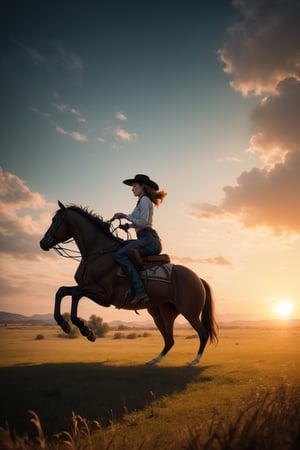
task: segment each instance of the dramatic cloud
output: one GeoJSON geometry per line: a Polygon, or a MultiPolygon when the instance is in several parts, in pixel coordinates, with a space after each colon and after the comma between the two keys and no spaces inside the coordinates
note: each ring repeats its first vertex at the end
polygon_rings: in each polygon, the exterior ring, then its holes
{"type": "Polygon", "coordinates": [[[272,228],[275,233],[278,234],[288,231],[295,232],[300,232],[300,198],[299,194],[300,190],[300,152],[291,152],[287,154],[284,164],[278,162],[271,171],[255,168],[248,172],[243,172],[237,180],[237,185],[224,187],[225,198],[219,206],[205,204],[195,205],[195,208],[191,215],[198,218],[215,218],[227,216],[235,216],[247,227],[266,226],[272,228]]]}
{"type": "Polygon", "coordinates": [[[257,106],[252,113],[252,119],[256,126],[257,132],[250,140],[250,151],[259,151],[265,163],[271,165],[277,162],[283,162],[287,151],[300,151],[300,82],[293,78],[289,78],[280,82],[277,87],[277,91],[276,95],[265,97],[257,106]]]}
{"type": "Polygon", "coordinates": [[[40,194],[31,192],[24,182],[18,177],[8,172],[4,172],[0,167],[0,207],[2,212],[0,222],[0,248],[1,253],[13,255],[17,259],[29,258],[34,260],[40,252],[39,245],[39,241],[46,228],[46,224],[49,224],[50,216],[47,211],[50,207],[40,194]]]}
{"type": "Polygon", "coordinates": [[[32,209],[42,208],[46,206],[46,202],[39,193],[32,193],[29,189],[21,179],[15,175],[8,172],[4,172],[0,166],[0,197],[1,209],[4,214],[7,209],[10,211],[13,209],[28,208],[34,208],[32,209]]]}
{"type": "Polygon", "coordinates": [[[232,3],[239,8],[244,16],[242,21],[238,23],[229,30],[229,38],[223,48],[219,52],[220,59],[225,63],[224,71],[229,74],[234,75],[235,79],[231,82],[231,86],[245,95],[252,91],[257,94],[275,91],[278,82],[290,76],[300,80],[300,55],[299,51],[300,35],[300,6],[298,1],[290,0],[236,0],[232,3]]]}
{"type": "Polygon", "coordinates": [[[39,193],[31,192],[26,183],[17,176],[11,173],[3,171],[0,166],[0,206],[1,210],[0,225],[0,256],[3,262],[1,269],[0,281],[1,297],[1,309],[23,313],[34,310],[48,312],[49,304],[59,284],[73,280],[73,274],[78,263],[68,264],[54,252],[43,252],[39,245],[40,240],[49,226],[53,212],[56,208],[56,204],[49,204],[39,193]]]}
{"type": "Polygon", "coordinates": [[[300,233],[300,176],[300,26],[300,3],[288,0],[237,0],[233,3],[242,10],[244,19],[231,28],[229,39],[219,53],[222,60],[225,64],[225,71],[236,78],[230,85],[245,95],[251,93],[258,94],[264,91],[269,93],[253,110],[251,118],[255,126],[248,151],[258,152],[263,162],[263,167],[244,172],[237,178],[236,185],[223,187],[224,198],[220,205],[202,204],[194,205],[193,217],[214,219],[229,216],[237,218],[245,227],[267,226],[276,234],[288,232],[300,233]]]}

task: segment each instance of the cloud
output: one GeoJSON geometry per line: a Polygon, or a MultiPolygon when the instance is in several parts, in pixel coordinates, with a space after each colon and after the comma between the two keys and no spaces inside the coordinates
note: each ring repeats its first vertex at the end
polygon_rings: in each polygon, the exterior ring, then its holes
{"type": "MultiPolygon", "coordinates": [[[[106,142],[114,149],[119,149],[126,143],[133,142],[137,141],[138,136],[137,133],[127,131],[126,129],[119,126],[116,126],[107,122],[107,125],[103,131],[102,136],[99,136],[97,139],[98,142],[106,142]]],[[[116,112],[116,118],[121,121],[126,121],[127,117],[124,113],[120,112],[116,112]]]]}
{"type": "MultiPolygon", "coordinates": [[[[121,144],[137,141],[137,134],[133,132],[130,132],[118,126],[108,124],[100,135],[93,136],[97,143],[107,143],[114,149],[120,148],[121,144]]],[[[56,99],[53,105],[61,114],[70,114],[83,124],[86,124],[87,121],[78,108],[71,107],[60,99],[60,95],[55,91],[52,96],[56,99]]],[[[66,128],[59,125],[49,116],[49,119],[54,126],[57,132],[70,137],[74,140],[80,142],[87,142],[88,140],[87,134],[76,131],[68,131],[66,128]]],[[[116,112],[116,118],[121,121],[125,121],[128,119],[123,112],[116,112]]],[[[89,133],[93,131],[91,128],[86,131],[89,133]]]]}
{"type": "Polygon", "coordinates": [[[40,311],[49,312],[49,301],[59,285],[69,281],[71,284],[73,280],[73,274],[78,263],[68,264],[54,252],[43,252],[39,245],[40,240],[50,225],[53,212],[56,208],[55,204],[49,203],[38,193],[31,191],[24,181],[12,173],[3,171],[0,166],[0,206],[1,210],[0,223],[0,256],[3,262],[0,277],[1,303],[0,307],[4,310],[26,313],[26,311],[40,311]]]}
{"type": "Polygon", "coordinates": [[[236,163],[240,163],[243,161],[239,158],[234,156],[227,156],[223,157],[217,157],[216,160],[218,163],[231,162],[236,163]]]}
{"type": "Polygon", "coordinates": [[[265,163],[271,166],[277,162],[283,162],[287,151],[296,151],[300,150],[300,128],[299,124],[300,112],[300,82],[294,78],[287,78],[279,83],[277,87],[276,94],[264,98],[255,108],[252,113],[251,117],[256,127],[257,132],[251,137],[249,150],[253,152],[260,152],[261,156],[265,163]]]}
{"type": "Polygon", "coordinates": [[[122,128],[118,127],[113,132],[114,135],[122,141],[132,141],[136,140],[137,136],[137,134],[135,133],[131,133],[122,128]]]}
{"type": "Polygon", "coordinates": [[[284,163],[277,163],[271,170],[254,168],[250,171],[246,171],[241,174],[237,180],[236,186],[225,186],[223,189],[225,195],[223,200],[220,205],[201,204],[195,205],[191,215],[197,218],[207,218],[211,219],[222,218],[229,216],[234,216],[246,227],[266,226],[272,229],[275,234],[281,234],[285,232],[292,232],[299,233],[300,229],[300,198],[299,194],[300,190],[300,152],[289,152],[286,156],[284,163]]]}
{"type": "Polygon", "coordinates": [[[69,113],[76,117],[77,120],[82,123],[86,123],[86,119],[83,116],[79,110],[73,107],[69,107],[68,104],[64,103],[54,103],[55,108],[61,112],[62,113],[69,113]]]}
{"type": "Polygon", "coordinates": [[[277,1],[273,0],[264,1],[260,0],[236,0],[232,3],[241,10],[243,17],[241,21],[230,28],[228,40],[219,52],[219,57],[225,65],[224,71],[235,78],[231,83],[232,87],[245,95],[251,92],[258,94],[265,92],[274,92],[279,81],[291,77],[300,80],[300,26],[300,6],[298,1],[290,0],[277,1]]]}
{"type": "Polygon", "coordinates": [[[229,32],[229,37],[220,53],[221,60],[225,63],[225,71],[236,78],[230,85],[244,95],[269,92],[252,111],[251,118],[254,130],[248,150],[259,154],[262,161],[262,167],[242,172],[234,185],[223,187],[224,197],[219,205],[201,203],[193,206],[192,216],[203,219],[221,219],[229,216],[235,218],[246,227],[251,228],[261,226],[268,227],[277,235],[287,233],[299,233],[300,229],[300,176],[300,128],[299,124],[300,106],[300,3],[288,0],[284,1],[235,0],[234,4],[243,12],[243,20],[232,27],[229,32]]]}
{"type": "MultiPolygon", "coordinates": [[[[38,114],[47,119],[58,133],[71,137],[74,140],[78,142],[88,142],[87,134],[76,131],[69,131],[57,124],[57,122],[53,114],[42,112],[37,108],[31,107],[31,111],[38,114]]],[[[82,124],[86,124],[86,120],[83,116],[79,110],[73,107],[69,107],[66,103],[56,101],[53,105],[55,109],[59,111],[63,114],[71,114],[71,116],[75,117],[77,121],[82,124]]],[[[56,93],[54,93],[54,97],[59,101],[59,95],[56,93]]]]}
{"type": "Polygon", "coordinates": [[[46,228],[46,224],[49,224],[50,218],[48,211],[53,205],[48,204],[44,198],[38,193],[31,192],[29,188],[26,186],[25,182],[15,175],[8,172],[4,172],[0,166],[0,206],[2,212],[0,222],[0,250],[2,254],[12,255],[17,259],[36,259],[40,252],[39,245],[39,241],[46,228]]]}
{"type": "Polygon", "coordinates": [[[127,117],[121,112],[117,112],[116,114],[116,118],[121,121],[126,121],[127,119],[127,117]]]}
{"type": "Polygon", "coordinates": [[[8,208],[10,211],[12,207],[14,209],[27,208],[32,208],[34,209],[43,208],[46,206],[46,202],[40,194],[36,193],[32,193],[22,180],[14,174],[8,172],[4,172],[0,166],[0,201],[3,213],[8,208]]]}
{"type": "Polygon", "coordinates": [[[171,257],[172,261],[176,261],[177,263],[184,264],[194,264],[198,263],[203,264],[211,264],[220,265],[231,266],[231,262],[227,259],[222,256],[213,257],[209,258],[198,258],[184,257],[180,257],[172,255],[171,257]]]}
{"type": "Polygon", "coordinates": [[[68,131],[61,127],[57,125],[56,127],[56,131],[61,134],[66,135],[70,137],[74,140],[78,142],[87,142],[88,140],[86,134],[80,133],[76,131],[68,131]]]}

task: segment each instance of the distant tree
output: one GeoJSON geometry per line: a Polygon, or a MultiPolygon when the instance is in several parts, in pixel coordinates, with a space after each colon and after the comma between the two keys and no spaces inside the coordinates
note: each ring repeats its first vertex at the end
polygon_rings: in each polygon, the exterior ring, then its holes
{"type": "Polygon", "coordinates": [[[144,332],[142,336],[142,337],[147,338],[147,337],[151,337],[151,333],[147,332],[144,332]]]}
{"type": "Polygon", "coordinates": [[[140,336],[137,335],[137,333],[133,332],[131,333],[130,333],[126,336],[128,340],[129,339],[135,339],[140,336]]]}
{"type": "Polygon", "coordinates": [[[121,324],[120,324],[117,329],[120,331],[129,330],[130,328],[128,326],[121,324]]]}
{"type": "Polygon", "coordinates": [[[120,332],[116,332],[113,337],[113,339],[120,339],[124,338],[124,334],[120,332]]]}
{"type": "Polygon", "coordinates": [[[35,338],[35,340],[41,340],[45,339],[45,336],[42,334],[37,334],[35,338]]]}
{"type": "Polygon", "coordinates": [[[94,333],[96,337],[104,337],[104,336],[110,329],[108,324],[103,322],[103,319],[100,317],[95,315],[91,315],[88,321],[87,325],[94,333]]]}

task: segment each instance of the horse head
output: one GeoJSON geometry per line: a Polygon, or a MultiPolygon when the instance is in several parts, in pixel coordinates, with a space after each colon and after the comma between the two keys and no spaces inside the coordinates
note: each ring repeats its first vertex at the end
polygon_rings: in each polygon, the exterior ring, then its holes
{"type": "Polygon", "coordinates": [[[74,205],[66,206],[58,200],[59,208],[53,218],[50,226],[40,243],[42,250],[47,251],[72,238],[74,239],[82,255],[99,245],[100,245],[103,252],[107,246],[107,240],[110,240],[113,247],[120,244],[122,240],[115,236],[110,230],[111,221],[105,222],[101,217],[85,208],[74,205]]]}
{"type": "Polygon", "coordinates": [[[41,241],[40,242],[40,246],[43,251],[48,251],[56,245],[67,240],[71,237],[69,232],[64,222],[65,216],[66,207],[58,200],[58,204],[60,208],[56,213],[52,219],[52,222],[41,241]]]}

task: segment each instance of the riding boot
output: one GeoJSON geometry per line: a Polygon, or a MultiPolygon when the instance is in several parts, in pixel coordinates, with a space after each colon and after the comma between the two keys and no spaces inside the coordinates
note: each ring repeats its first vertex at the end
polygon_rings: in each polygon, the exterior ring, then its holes
{"type": "Polygon", "coordinates": [[[133,291],[135,299],[143,299],[147,296],[145,290],[144,284],[138,272],[128,256],[126,255],[121,255],[116,252],[115,257],[116,260],[128,278],[133,291]]]}

